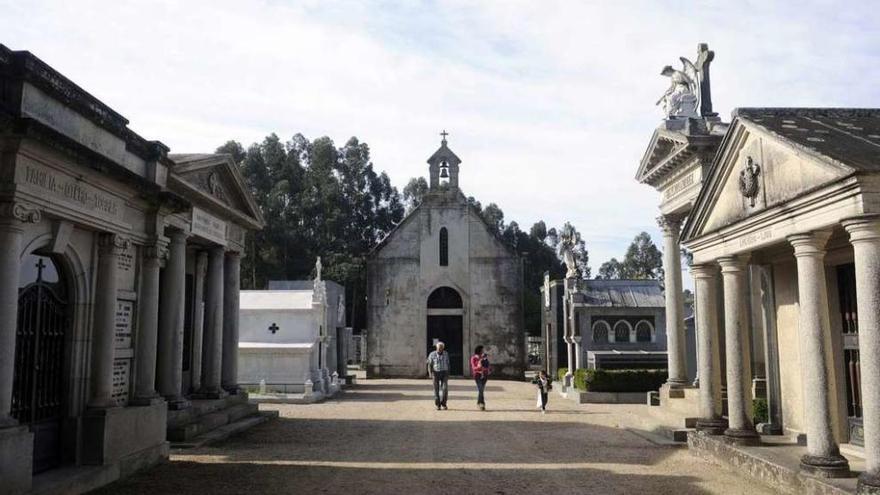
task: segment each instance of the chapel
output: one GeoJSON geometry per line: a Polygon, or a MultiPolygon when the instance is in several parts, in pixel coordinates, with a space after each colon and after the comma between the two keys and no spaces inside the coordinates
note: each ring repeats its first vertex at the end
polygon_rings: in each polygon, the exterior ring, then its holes
{"type": "Polygon", "coordinates": [[[374,248],[368,260],[368,282],[367,377],[417,377],[426,375],[425,358],[437,341],[443,341],[450,354],[452,376],[469,375],[467,361],[473,348],[483,344],[493,364],[493,377],[523,379],[525,364],[522,300],[523,290],[523,266],[520,256],[502,241],[461,191],[459,184],[460,158],[449,148],[444,131],[440,147],[429,159],[429,189],[418,206],[411,211],[393,231],[374,248]]]}

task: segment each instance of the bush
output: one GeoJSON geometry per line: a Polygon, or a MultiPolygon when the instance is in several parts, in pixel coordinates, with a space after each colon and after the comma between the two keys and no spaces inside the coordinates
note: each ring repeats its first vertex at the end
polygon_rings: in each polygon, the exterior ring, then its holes
{"type": "Polygon", "coordinates": [[[568,370],[568,368],[558,368],[557,373],[557,379],[560,383],[564,382],[565,375],[567,374],[568,370]]]}
{"type": "Polygon", "coordinates": [[[767,423],[769,420],[769,415],[767,399],[763,398],[755,398],[752,405],[753,413],[753,419],[755,424],[762,423],[767,423]]]}
{"type": "Polygon", "coordinates": [[[580,390],[598,392],[645,392],[657,390],[666,382],[668,374],[666,370],[593,370],[581,369],[576,371],[574,382],[576,388],[580,390]]]}

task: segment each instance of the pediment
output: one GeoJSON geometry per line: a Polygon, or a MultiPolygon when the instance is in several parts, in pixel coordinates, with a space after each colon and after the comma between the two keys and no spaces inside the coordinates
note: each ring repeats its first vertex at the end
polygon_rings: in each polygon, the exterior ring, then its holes
{"type": "Polygon", "coordinates": [[[727,124],[715,120],[697,119],[668,119],[655,129],[647,149],[642,158],[636,176],[637,181],[657,187],[671,176],[675,175],[696,156],[704,156],[708,154],[713,154],[726,130],[727,124]]]}
{"type": "Polygon", "coordinates": [[[750,122],[740,119],[735,119],[717,154],[683,233],[683,239],[692,239],[744,220],[765,210],[776,207],[852,174],[855,170],[839,162],[830,160],[821,155],[810,153],[750,122]]]}
{"type": "Polygon", "coordinates": [[[184,196],[198,195],[199,202],[208,204],[226,209],[236,213],[241,217],[250,220],[248,223],[263,225],[263,218],[245,183],[243,178],[230,157],[224,154],[207,154],[205,155],[173,155],[169,157],[175,162],[175,166],[172,170],[172,178],[184,186],[184,196]]]}

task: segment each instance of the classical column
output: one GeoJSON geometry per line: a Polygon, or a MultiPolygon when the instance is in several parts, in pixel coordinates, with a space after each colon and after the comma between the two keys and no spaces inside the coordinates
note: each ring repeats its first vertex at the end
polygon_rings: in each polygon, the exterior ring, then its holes
{"type": "Polygon", "coordinates": [[[728,400],[728,417],[729,427],[724,433],[725,437],[732,442],[742,444],[757,444],[760,440],[748,413],[752,406],[749,351],[748,344],[748,318],[746,313],[747,295],[746,273],[747,265],[744,259],[732,256],[719,259],[723,278],[725,317],[726,372],[728,400]]]}
{"type": "Polygon", "coordinates": [[[223,343],[222,362],[222,383],[223,389],[231,393],[237,393],[238,389],[238,352],[239,330],[239,305],[240,283],[240,252],[228,252],[225,257],[223,299],[224,305],[223,343]]]}
{"type": "Polygon", "coordinates": [[[581,336],[576,334],[571,337],[574,343],[575,365],[576,370],[582,368],[582,355],[581,340],[581,336]]]}
{"type": "Polygon", "coordinates": [[[856,279],[859,337],[859,348],[865,460],[866,468],[859,478],[859,492],[864,493],[880,493],[880,217],[869,217],[845,221],[843,224],[849,234],[854,251],[856,279]]]}
{"type": "Polygon", "coordinates": [[[567,278],[564,283],[563,308],[564,316],[563,321],[564,325],[563,329],[564,335],[563,339],[566,344],[567,358],[567,372],[564,377],[564,386],[569,387],[573,386],[573,375],[575,363],[574,358],[574,343],[571,337],[572,334],[571,329],[569,295],[568,291],[569,281],[567,278]]]}
{"type": "Polygon", "coordinates": [[[117,405],[112,396],[115,324],[117,305],[117,274],[118,254],[130,246],[130,241],[116,234],[106,233],[98,236],[98,254],[92,338],[91,373],[91,387],[88,404],[92,408],[109,408],[117,405]]]}
{"type": "Polygon", "coordinates": [[[193,327],[191,373],[191,386],[193,391],[200,391],[202,382],[203,350],[204,320],[205,313],[204,298],[204,290],[208,259],[207,252],[203,251],[199,251],[196,255],[196,261],[194,283],[193,327]]]}
{"type": "Polygon", "coordinates": [[[18,308],[18,291],[23,223],[38,223],[42,217],[39,211],[21,203],[0,203],[0,271],[3,275],[0,279],[0,428],[19,424],[10,414],[12,401],[18,308]]]}
{"type": "Polygon", "coordinates": [[[226,395],[221,388],[221,371],[223,347],[223,324],[224,247],[218,246],[210,249],[206,285],[206,300],[204,341],[205,357],[203,383],[199,396],[205,398],[219,398],[226,395]]]}
{"type": "Polygon", "coordinates": [[[696,424],[697,429],[713,435],[721,435],[728,425],[721,416],[721,376],[719,352],[719,324],[717,305],[717,292],[718,270],[715,265],[693,265],[690,270],[695,280],[695,310],[697,339],[699,384],[700,418],[696,424]]]}
{"type": "Polygon", "coordinates": [[[841,456],[833,435],[828,392],[829,378],[825,340],[830,324],[824,262],[824,247],[831,232],[800,234],[789,236],[788,241],[793,247],[797,265],[798,305],[798,341],[803,394],[807,441],[807,453],[801,459],[801,469],[827,477],[838,477],[849,473],[848,461],[841,456]]]}
{"type": "Polygon", "coordinates": [[[186,233],[174,229],[169,235],[171,241],[161,289],[159,350],[157,368],[157,385],[159,393],[165,397],[171,409],[182,409],[189,405],[182,394],[183,325],[184,321],[186,246],[186,233]]]}
{"type": "Polygon", "coordinates": [[[131,401],[132,405],[149,404],[160,398],[155,388],[156,367],[158,338],[160,261],[165,247],[157,244],[142,247],[142,260],[141,287],[138,307],[139,315],[137,335],[136,377],[135,396],[131,401]]]}
{"type": "Polygon", "coordinates": [[[668,384],[672,387],[684,387],[688,384],[686,365],[685,347],[686,343],[684,321],[679,235],[680,235],[680,220],[665,216],[661,216],[657,219],[664,236],[663,266],[665,275],[665,302],[668,366],[668,384]]]}

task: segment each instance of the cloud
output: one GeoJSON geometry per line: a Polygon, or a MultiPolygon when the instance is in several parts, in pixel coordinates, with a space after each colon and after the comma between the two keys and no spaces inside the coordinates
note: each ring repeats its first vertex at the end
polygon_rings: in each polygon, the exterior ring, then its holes
{"type": "Polygon", "coordinates": [[[713,101],[723,117],[736,106],[879,106],[876,82],[880,77],[880,13],[863,3],[811,2],[478,2],[455,0],[434,2],[216,1],[161,2],[107,1],[80,2],[0,0],[2,42],[14,49],[28,49],[130,119],[134,129],[149,139],[160,139],[177,152],[208,151],[231,138],[250,144],[275,131],[284,139],[299,131],[312,138],[327,134],[340,144],[353,135],[370,144],[375,164],[401,188],[409,178],[427,173],[425,161],[438,145],[440,129],[450,130],[450,145],[462,159],[462,187],[485,204],[496,202],[525,229],[540,218],[555,226],[571,220],[582,232],[590,248],[594,268],[612,256],[620,257],[633,236],[645,229],[660,243],[655,223],[659,195],[632,178],[660,114],[654,103],[667,83],[658,73],[663,65],[676,63],[679,56],[694,57],[697,42],[708,42],[717,55],[712,67],[713,101]]]}

